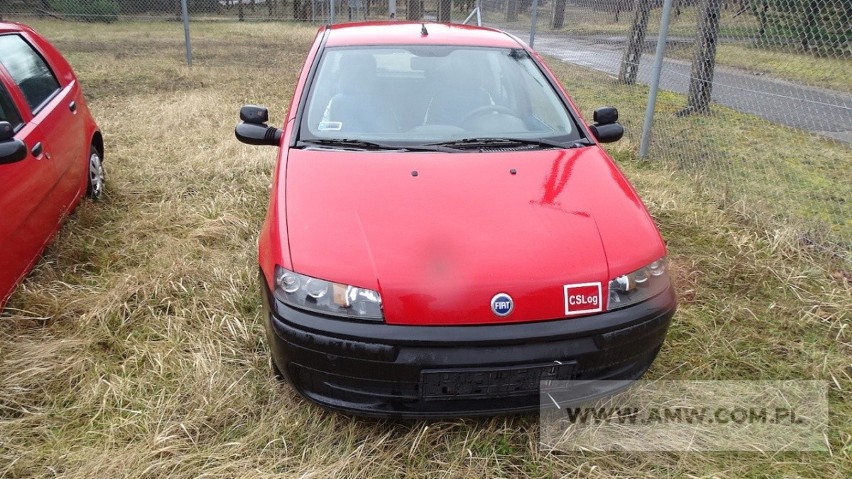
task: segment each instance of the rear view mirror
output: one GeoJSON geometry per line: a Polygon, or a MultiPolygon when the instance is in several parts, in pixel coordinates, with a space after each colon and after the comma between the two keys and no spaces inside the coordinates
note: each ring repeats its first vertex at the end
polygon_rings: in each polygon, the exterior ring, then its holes
{"type": "Polygon", "coordinates": [[[617,123],[618,117],[618,112],[616,108],[612,107],[602,107],[595,110],[593,116],[594,124],[590,126],[591,131],[598,141],[602,143],[608,143],[617,141],[622,138],[624,131],[623,126],[617,123]]]}
{"type": "Polygon", "coordinates": [[[608,143],[617,141],[623,137],[624,129],[620,124],[616,123],[601,125],[595,124],[590,126],[591,131],[600,143],[608,143]]]}
{"type": "Polygon", "coordinates": [[[252,105],[245,105],[240,110],[240,116],[241,122],[236,125],[235,130],[235,136],[241,142],[252,145],[264,145],[279,146],[284,131],[277,128],[266,125],[268,118],[268,111],[265,107],[252,105]]]}
{"type": "Polygon", "coordinates": [[[27,149],[25,144],[20,140],[14,139],[14,130],[9,122],[4,121],[0,123],[0,164],[8,164],[23,160],[27,155],[27,149]]]}
{"type": "Polygon", "coordinates": [[[264,124],[257,124],[242,122],[235,127],[235,135],[240,142],[252,145],[265,145],[276,146],[280,144],[281,137],[283,132],[279,128],[270,127],[264,124]]]}

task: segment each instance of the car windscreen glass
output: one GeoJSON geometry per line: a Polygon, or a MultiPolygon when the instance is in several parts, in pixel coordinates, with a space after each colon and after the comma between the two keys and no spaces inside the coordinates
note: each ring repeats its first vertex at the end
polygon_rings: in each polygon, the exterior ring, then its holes
{"type": "Polygon", "coordinates": [[[528,54],[520,49],[430,45],[426,46],[374,46],[329,48],[324,52],[312,83],[301,119],[300,140],[339,139],[362,140],[392,145],[432,144],[472,138],[541,139],[568,142],[582,138],[574,120],[560,97],[528,54]]]}

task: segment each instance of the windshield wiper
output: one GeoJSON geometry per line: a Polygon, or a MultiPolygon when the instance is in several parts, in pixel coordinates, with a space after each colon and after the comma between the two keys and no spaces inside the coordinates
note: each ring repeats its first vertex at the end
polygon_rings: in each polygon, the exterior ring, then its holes
{"type": "Polygon", "coordinates": [[[498,148],[508,148],[531,145],[532,146],[549,147],[562,149],[571,148],[576,148],[595,144],[587,139],[576,140],[569,142],[562,142],[541,138],[537,139],[531,138],[508,138],[484,137],[482,138],[468,138],[425,145],[423,146],[436,146],[457,149],[498,148]]]}
{"type": "Polygon", "coordinates": [[[346,139],[331,138],[327,139],[317,139],[301,140],[302,144],[323,146],[328,147],[336,147],[363,150],[402,150],[403,148],[383,144],[379,143],[353,139],[346,139]]]}
{"type": "Polygon", "coordinates": [[[397,146],[362,140],[350,139],[327,138],[325,139],[318,139],[300,140],[301,146],[312,145],[327,147],[375,151],[383,150],[396,151],[441,151],[441,148],[437,146],[397,146]]]}

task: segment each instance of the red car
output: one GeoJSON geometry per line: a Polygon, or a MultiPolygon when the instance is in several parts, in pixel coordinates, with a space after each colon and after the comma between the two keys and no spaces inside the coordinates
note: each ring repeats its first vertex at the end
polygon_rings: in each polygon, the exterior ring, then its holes
{"type": "Polygon", "coordinates": [[[63,219],[75,208],[84,193],[97,200],[102,195],[104,186],[103,155],[103,138],[85,102],[80,85],[69,64],[56,49],[32,29],[21,24],[0,22],[0,311],[18,283],[35,263],[45,246],[61,226],[63,219]]]}
{"type": "Polygon", "coordinates": [[[268,114],[264,107],[243,106],[235,136],[245,143],[280,147],[268,211],[259,239],[262,295],[273,369],[303,395],[324,406],[365,415],[427,417],[486,414],[538,410],[541,380],[638,379],[656,358],[677,305],[667,270],[666,248],[645,206],[599,143],[618,140],[623,133],[614,108],[600,108],[589,126],[540,57],[517,38],[497,30],[459,25],[395,22],[337,25],[320,29],[301,73],[282,129],[267,126],[268,114]]]}

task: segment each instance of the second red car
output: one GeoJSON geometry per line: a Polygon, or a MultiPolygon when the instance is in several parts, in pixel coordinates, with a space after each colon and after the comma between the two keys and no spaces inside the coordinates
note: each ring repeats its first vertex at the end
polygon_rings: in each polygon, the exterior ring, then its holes
{"type": "Polygon", "coordinates": [[[21,24],[0,22],[0,311],[18,283],[33,266],[47,243],[61,226],[62,221],[74,208],[85,194],[96,199],[102,196],[104,185],[103,156],[104,152],[103,137],[87,106],[79,83],[70,65],[50,43],[30,28],[21,24]]]}

